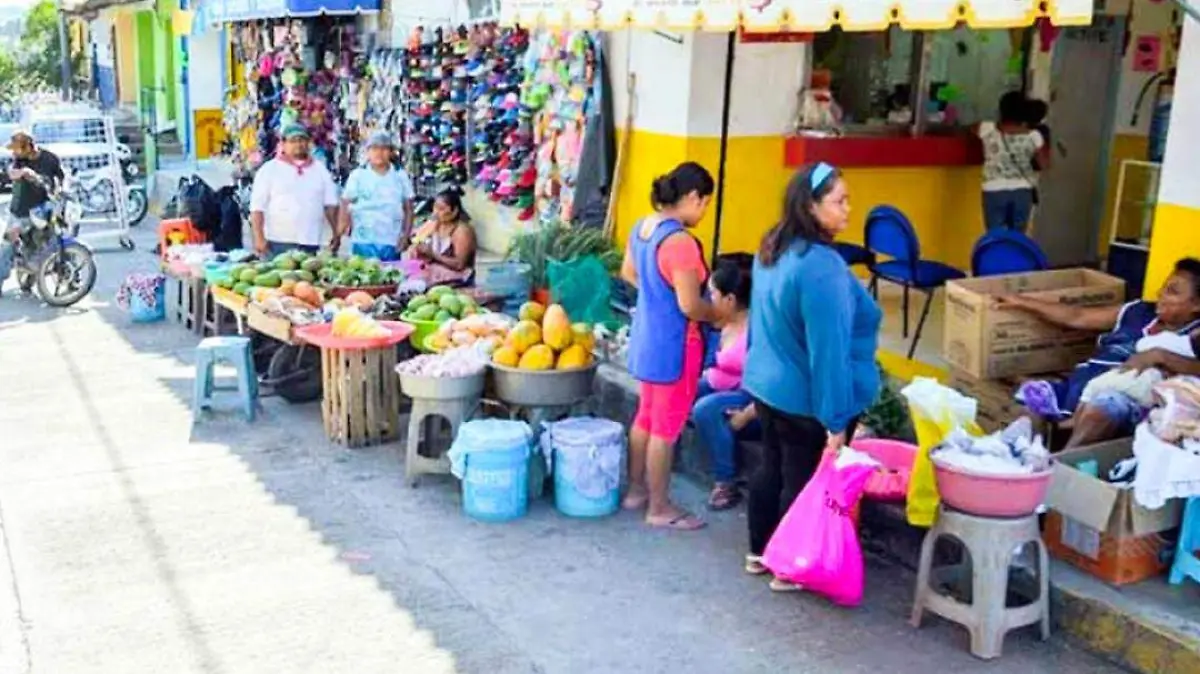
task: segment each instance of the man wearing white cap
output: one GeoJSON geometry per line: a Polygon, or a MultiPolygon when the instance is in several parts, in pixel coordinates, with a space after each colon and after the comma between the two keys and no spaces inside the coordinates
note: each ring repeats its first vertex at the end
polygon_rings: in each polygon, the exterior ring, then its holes
{"type": "Polygon", "coordinates": [[[336,238],[351,233],[352,251],[354,255],[389,261],[398,260],[411,233],[414,190],[407,172],[393,164],[395,146],[390,136],[385,132],[380,131],[370,134],[366,144],[367,164],[352,171],[343,190],[336,238]]]}

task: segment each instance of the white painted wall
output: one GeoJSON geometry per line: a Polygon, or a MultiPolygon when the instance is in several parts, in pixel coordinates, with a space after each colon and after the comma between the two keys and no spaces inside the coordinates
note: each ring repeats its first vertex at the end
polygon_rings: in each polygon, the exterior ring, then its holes
{"type": "Polygon", "coordinates": [[[1175,88],[1159,195],[1159,202],[1196,208],[1200,208],[1200,152],[1196,152],[1200,145],[1200,24],[1189,18],[1185,23],[1178,63],[1178,75],[1175,88]]]}
{"type": "Polygon", "coordinates": [[[1128,45],[1122,62],[1114,122],[1115,134],[1147,136],[1154,103],[1153,87],[1143,100],[1137,125],[1131,125],[1137,95],[1151,73],[1133,71],[1135,41],[1138,36],[1150,34],[1159,36],[1162,42],[1162,67],[1169,67],[1172,59],[1171,35],[1174,25],[1173,17],[1178,10],[1171,0],[1152,2],[1148,0],[1139,0],[1128,7],[1115,8],[1109,12],[1118,15],[1130,14],[1128,45]]]}
{"type": "MultiPolygon", "coordinates": [[[[720,135],[725,66],[728,47],[726,34],[700,32],[679,34],[667,33],[671,39],[653,31],[629,29],[608,33],[606,42],[617,126],[623,128],[630,103],[626,85],[629,72],[637,75],[634,105],[634,129],[669,135],[711,137],[720,135]]],[[[731,92],[730,134],[734,136],[782,135],[791,128],[795,114],[796,100],[808,54],[807,46],[802,44],[737,44],[731,92]]]]}
{"type": "Polygon", "coordinates": [[[192,110],[205,109],[220,109],[223,105],[224,84],[221,79],[221,61],[222,55],[221,32],[217,30],[208,30],[203,35],[189,37],[189,97],[192,110]]]}

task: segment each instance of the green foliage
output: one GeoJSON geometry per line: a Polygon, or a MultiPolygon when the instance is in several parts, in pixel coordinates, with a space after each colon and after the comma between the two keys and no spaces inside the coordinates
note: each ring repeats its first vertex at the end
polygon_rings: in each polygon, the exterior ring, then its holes
{"type": "MultiPolygon", "coordinates": [[[[42,87],[60,88],[63,84],[61,71],[62,53],[59,35],[59,15],[56,3],[51,0],[42,0],[29,9],[17,51],[17,75],[14,80],[16,89],[24,90],[42,87]]],[[[73,54],[72,73],[78,73],[83,63],[83,54],[73,54]]]]}
{"type": "Polygon", "coordinates": [[[879,366],[883,384],[879,397],[863,416],[861,423],[870,429],[876,437],[911,441],[914,437],[909,411],[906,401],[896,390],[889,375],[879,366]]]}
{"type": "Polygon", "coordinates": [[[571,226],[560,222],[551,222],[524,231],[513,237],[506,255],[506,259],[529,264],[531,268],[531,282],[534,288],[546,287],[548,282],[546,270],[549,259],[564,262],[590,255],[596,255],[610,274],[618,272],[621,262],[621,253],[599,228],[571,226]]]}

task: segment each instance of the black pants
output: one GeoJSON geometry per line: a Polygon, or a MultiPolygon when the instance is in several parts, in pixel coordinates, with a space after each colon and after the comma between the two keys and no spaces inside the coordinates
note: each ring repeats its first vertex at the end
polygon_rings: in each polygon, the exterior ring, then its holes
{"type": "MultiPolygon", "coordinates": [[[[828,438],[828,432],[820,422],[810,417],[795,416],[782,412],[756,400],[755,406],[763,431],[763,453],[749,484],[748,519],[750,554],[761,555],[786,511],[811,479],[820,463],[828,438]]],[[[847,439],[852,437],[856,423],[852,422],[846,430],[847,439]]]]}

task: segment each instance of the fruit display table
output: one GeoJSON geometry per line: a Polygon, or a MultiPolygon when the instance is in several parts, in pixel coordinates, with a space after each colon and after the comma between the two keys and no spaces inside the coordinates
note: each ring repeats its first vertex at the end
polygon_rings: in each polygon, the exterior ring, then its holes
{"type": "Polygon", "coordinates": [[[389,333],[384,337],[364,339],[332,336],[330,323],[294,328],[295,338],[321,348],[321,367],[323,375],[323,394],[322,411],[327,437],[333,442],[354,448],[378,444],[396,439],[400,433],[399,410],[399,384],[395,374],[397,359],[396,345],[409,337],[413,326],[398,322],[380,321],[389,333]]]}

